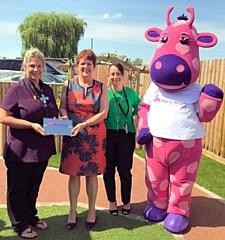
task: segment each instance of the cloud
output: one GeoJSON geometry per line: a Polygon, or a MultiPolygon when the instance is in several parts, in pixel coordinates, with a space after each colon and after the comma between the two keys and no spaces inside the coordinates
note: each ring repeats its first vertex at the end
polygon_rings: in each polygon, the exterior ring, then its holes
{"type": "Polygon", "coordinates": [[[6,34],[15,34],[17,33],[17,29],[19,25],[20,24],[12,22],[0,21],[0,31],[3,37],[5,33],[6,34]]]}
{"type": "Polygon", "coordinates": [[[109,14],[108,13],[104,13],[106,14],[103,14],[103,18],[105,19],[109,18],[109,14]]]}
{"type": "Polygon", "coordinates": [[[109,13],[104,13],[102,17],[105,19],[109,19],[110,18],[114,19],[118,19],[122,17],[122,14],[120,13],[116,13],[110,17],[109,13]]]}
{"type": "Polygon", "coordinates": [[[124,24],[115,24],[104,21],[89,21],[87,25],[87,30],[86,28],[84,38],[94,38],[105,41],[112,41],[124,43],[129,42],[140,41],[144,39],[144,33],[146,29],[142,26],[138,24],[137,25],[133,24],[128,24],[130,25],[124,24]]]}
{"type": "Polygon", "coordinates": [[[116,13],[111,17],[117,19],[118,19],[122,17],[122,14],[120,13],[116,13]]]}

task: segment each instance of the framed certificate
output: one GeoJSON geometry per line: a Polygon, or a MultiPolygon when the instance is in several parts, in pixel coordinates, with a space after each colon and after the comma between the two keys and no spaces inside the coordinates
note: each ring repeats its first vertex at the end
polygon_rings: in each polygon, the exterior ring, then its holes
{"type": "Polygon", "coordinates": [[[66,135],[71,136],[72,134],[72,120],[64,120],[49,118],[43,118],[44,128],[44,130],[46,134],[55,135],[66,135]]]}

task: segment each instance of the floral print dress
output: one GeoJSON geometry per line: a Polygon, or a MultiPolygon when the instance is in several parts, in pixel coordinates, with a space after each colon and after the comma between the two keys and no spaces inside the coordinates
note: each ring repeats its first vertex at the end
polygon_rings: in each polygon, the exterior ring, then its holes
{"type": "MultiPolygon", "coordinates": [[[[106,163],[105,150],[106,152],[106,129],[104,121],[102,121],[97,124],[85,128],[81,131],[74,137],[67,136],[63,136],[63,141],[61,157],[61,162],[59,171],[64,174],[72,176],[88,176],[100,174],[104,174],[106,163]]],[[[100,99],[102,91],[102,83],[96,80],[93,80],[93,85],[87,89],[86,94],[84,88],[80,86],[78,78],[74,78],[68,82],[67,93],[67,110],[69,119],[73,120],[73,126],[81,122],[84,122],[99,112],[100,104],[100,99]]]]}

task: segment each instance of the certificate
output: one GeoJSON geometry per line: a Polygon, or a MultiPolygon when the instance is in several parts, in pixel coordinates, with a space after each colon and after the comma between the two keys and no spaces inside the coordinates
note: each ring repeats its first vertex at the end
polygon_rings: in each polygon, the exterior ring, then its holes
{"type": "Polygon", "coordinates": [[[67,135],[71,136],[72,134],[72,120],[64,120],[49,118],[43,118],[44,126],[44,130],[46,134],[55,135],[67,135]]]}

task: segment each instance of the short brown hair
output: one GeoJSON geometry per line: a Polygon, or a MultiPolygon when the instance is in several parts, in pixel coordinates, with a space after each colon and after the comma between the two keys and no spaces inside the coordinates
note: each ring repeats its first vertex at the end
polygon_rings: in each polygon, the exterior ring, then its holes
{"type": "Polygon", "coordinates": [[[94,52],[92,51],[94,50],[89,49],[85,49],[81,51],[80,51],[77,56],[76,59],[76,64],[78,65],[79,63],[81,58],[83,58],[83,59],[92,61],[94,66],[96,66],[96,60],[97,58],[94,52]]]}

